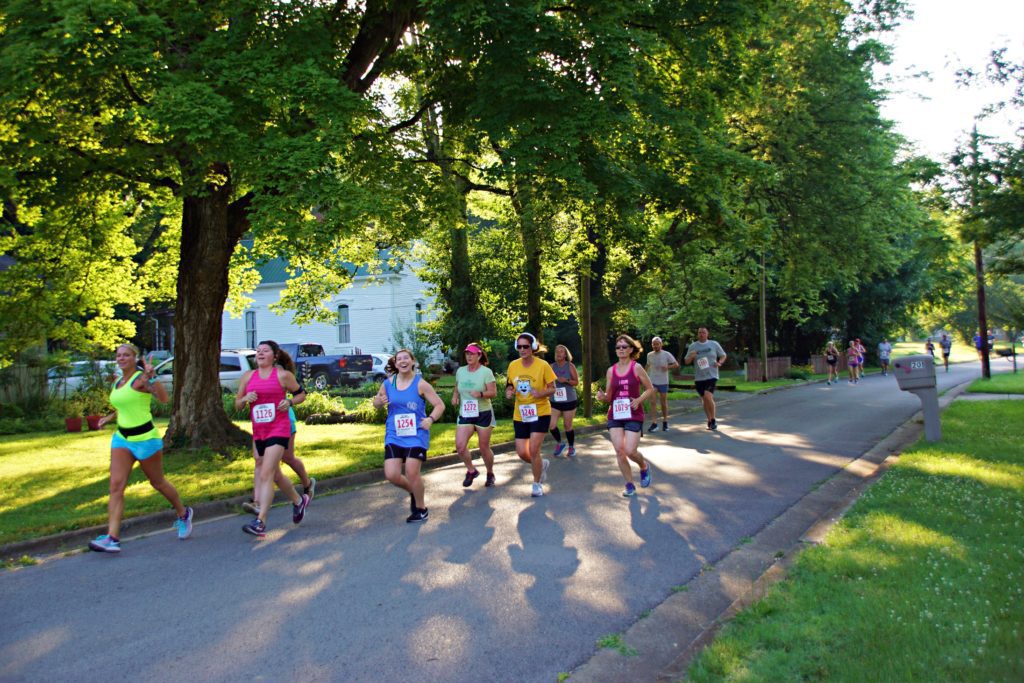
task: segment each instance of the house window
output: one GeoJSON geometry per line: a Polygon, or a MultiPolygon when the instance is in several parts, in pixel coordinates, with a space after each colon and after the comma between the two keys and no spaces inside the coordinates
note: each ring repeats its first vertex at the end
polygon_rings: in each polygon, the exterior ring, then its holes
{"type": "Polygon", "coordinates": [[[257,344],[257,337],[255,313],[254,311],[248,311],[244,313],[245,327],[246,348],[255,348],[257,344]]]}
{"type": "Polygon", "coordinates": [[[423,305],[421,303],[415,303],[415,320],[417,324],[423,323],[424,317],[423,305]]]}
{"type": "Polygon", "coordinates": [[[351,343],[350,321],[349,310],[349,306],[344,304],[340,304],[337,309],[338,342],[344,344],[351,343]]]}

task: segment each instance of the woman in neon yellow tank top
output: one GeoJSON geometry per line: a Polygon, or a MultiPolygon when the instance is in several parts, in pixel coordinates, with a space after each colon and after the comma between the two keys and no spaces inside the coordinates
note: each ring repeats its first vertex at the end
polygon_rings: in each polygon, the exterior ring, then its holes
{"type": "Polygon", "coordinates": [[[162,464],[162,440],[152,421],[150,406],[151,395],[164,404],[168,399],[167,391],[155,377],[154,369],[148,358],[143,361],[142,371],[138,369],[138,353],[133,345],[124,344],[117,347],[115,360],[123,375],[114,382],[109,400],[116,410],[100,419],[101,426],[116,419],[117,429],[112,437],[110,471],[110,495],[108,503],[108,532],[89,543],[89,548],[94,551],[112,553],[120,552],[120,528],[124,507],[124,493],[129,475],[137,460],[151,485],[165,497],[176,510],[177,518],[174,525],[180,539],[188,538],[192,530],[193,509],[184,506],[176,489],[164,476],[162,464]]]}

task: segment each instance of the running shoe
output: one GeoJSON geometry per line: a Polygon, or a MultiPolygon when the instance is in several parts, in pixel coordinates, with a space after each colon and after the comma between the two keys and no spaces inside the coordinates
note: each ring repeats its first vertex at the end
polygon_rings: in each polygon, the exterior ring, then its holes
{"type": "Polygon", "coordinates": [[[479,471],[467,471],[466,476],[462,483],[463,487],[471,487],[474,481],[479,475],[479,471]]]}
{"type": "Polygon", "coordinates": [[[533,483],[532,488],[531,497],[540,497],[544,495],[543,486],[539,483],[533,483]]]}
{"type": "Polygon", "coordinates": [[[636,495],[636,490],[635,486],[631,481],[625,484],[625,489],[622,494],[623,497],[632,497],[636,495]]]}
{"type": "Polygon", "coordinates": [[[495,484],[495,475],[492,473],[488,473],[486,476],[485,487],[493,487],[495,484]]]}
{"type": "Polygon", "coordinates": [[[262,538],[266,536],[266,528],[265,523],[258,518],[256,518],[249,523],[243,526],[243,530],[244,532],[255,536],[259,538],[262,538]]]}
{"type": "Polygon", "coordinates": [[[575,458],[577,454],[575,449],[574,446],[569,446],[567,453],[568,458],[575,458]]]}
{"type": "Polygon", "coordinates": [[[310,502],[310,498],[309,495],[304,493],[301,497],[299,505],[293,504],[293,524],[299,524],[303,520],[305,512],[310,502]]]}
{"type": "Polygon", "coordinates": [[[652,423],[648,429],[648,433],[653,433],[658,430],[657,429],[657,424],[652,422],[652,423]]]}
{"type": "Polygon", "coordinates": [[[113,553],[119,553],[121,549],[119,540],[105,534],[100,536],[89,542],[88,546],[90,550],[98,552],[113,553]]]}
{"type": "Polygon", "coordinates": [[[241,506],[243,510],[257,516],[260,514],[260,506],[253,501],[247,501],[243,502],[241,506]]]}
{"type": "Polygon", "coordinates": [[[642,488],[646,488],[650,486],[651,482],[651,471],[649,465],[648,468],[640,471],[640,485],[642,488]]]}
{"type": "Polygon", "coordinates": [[[315,495],[315,493],[317,482],[316,478],[310,476],[310,482],[309,486],[304,486],[304,492],[309,498],[309,500],[311,503],[315,495]]]}
{"type": "Polygon", "coordinates": [[[542,459],[542,471],[539,483],[542,484],[546,482],[547,478],[547,474],[550,463],[550,461],[546,459],[542,459]]]}
{"type": "Polygon", "coordinates": [[[559,442],[555,447],[553,453],[553,457],[558,458],[562,457],[562,451],[566,448],[566,444],[559,442]]]}
{"type": "Polygon", "coordinates": [[[712,419],[709,424],[709,428],[712,430],[717,430],[717,421],[716,419],[712,419]]]}
{"type": "Polygon", "coordinates": [[[428,509],[426,508],[416,510],[406,519],[407,523],[423,522],[428,519],[428,509]]]}
{"type": "Polygon", "coordinates": [[[666,432],[669,430],[667,422],[663,422],[662,425],[662,432],[666,432]]]}
{"type": "Polygon", "coordinates": [[[711,420],[708,420],[707,423],[707,428],[708,430],[712,430],[713,429],[711,420]]]}
{"type": "Polygon", "coordinates": [[[174,526],[177,530],[178,538],[181,540],[187,539],[191,535],[193,528],[194,509],[190,507],[186,507],[186,514],[182,517],[175,518],[174,526]]]}

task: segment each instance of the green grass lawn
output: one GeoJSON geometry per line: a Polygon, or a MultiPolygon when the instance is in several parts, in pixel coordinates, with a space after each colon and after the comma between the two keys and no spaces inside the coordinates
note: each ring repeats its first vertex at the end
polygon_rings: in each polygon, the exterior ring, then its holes
{"type": "MultiPolygon", "coordinates": [[[[105,522],[108,491],[109,446],[112,430],[77,433],[52,432],[0,437],[0,545],[105,522]]],[[[312,476],[322,479],[383,467],[383,425],[358,424],[326,425],[298,425],[296,448],[312,476]]],[[[250,457],[231,459],[208,452],[175,452],[165,455],[165,471],[187,504],[229,498],[250,492],[254,465],[250,457]]],[[[126,491],[125,514],[126,518],[169,508],[167,502],[150,485],[136,466],[126,491]]],[[[455,424],[441,423],[432,428],[430,455],[436,456],[454,452],[455,424]]],[[[513,440],[511,420],[501,420],[493,432],[493,444],[513,440]]],[[[589,420],[577,416],[576,426],[605,422],[603,415],[589,420]]],[[[165,428],[167,420],[157,420],[158,427],[165,428]]],[[[249,423],[237,423],[245,430],[249,423]]]]}
{"type": "Polygon", "coordinates": [[[898,463],[854,505],[821,546],[808,549],[798,557],[787,579],[771,589],[768,595],[732,620],[692,665],[687,676],[693,681],[1024,681],[1024,427],[1024,401],[981,402],[956,402],[943,415],[943,441],[935,445],[922,442],[902,455],[898,463]]]}
{"type": "Polygon", "coordinates": [[[969,386],[967,392],[981,393],[1024,394],[1024,368],[1022,368],[1016,373],[1005,373],[993,374],[991,379],[978,379],[969,386]]]}
{"type": "MultiPolygon", "coordinates": [[[[950,359],[951,363],[974,361],[978,359],[976,349],[970,345],[955,341],[951,349],[950,359]]],[[[926,354],[925,340],[920,341],[902,342],[893,343],[893,357],[899,357],[911,355],[926,354]]],[[[941,349],[937,339],[934,339],[937,365],[942,363],[941,349]]]]}

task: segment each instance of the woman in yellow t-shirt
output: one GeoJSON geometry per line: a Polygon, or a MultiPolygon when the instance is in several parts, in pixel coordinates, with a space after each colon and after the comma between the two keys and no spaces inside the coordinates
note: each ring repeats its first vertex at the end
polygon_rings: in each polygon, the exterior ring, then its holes
{"type": "Polygon", "coordinates": [[[532,334],[523,332],[516,340],[516,348],[520,357],[510,363],[507,374],[506,399],[515,399],[513,422],[517,456],[532,465],[533,481],[531,496],[536,497],[544,495],[542,484],[546,481],[549,462],[541,457],[540,448],[550,425],[551,408],[549,398],[555,391],[555,373],[547,362],[533,354],[546,351],[532,334]]]}

